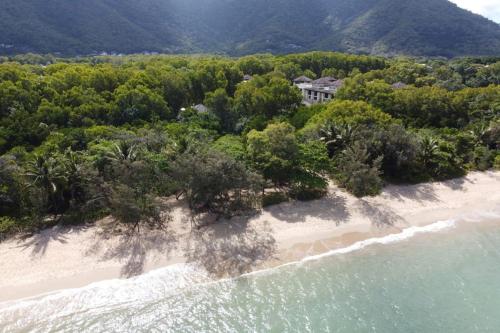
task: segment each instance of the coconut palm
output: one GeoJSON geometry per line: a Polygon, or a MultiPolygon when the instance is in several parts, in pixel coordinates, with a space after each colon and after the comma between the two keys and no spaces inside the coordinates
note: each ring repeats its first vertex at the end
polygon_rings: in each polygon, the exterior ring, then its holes
{"type": "Polygon", "coordinates": [[[57,159],[53,156],[36,155],[33,159],[27,162],[25,174],[31,187],[37,187],[43,190],[48,202],[48,210],[54,212],[58,212],[63,197],[63,193],[68,181],[68,171],[66,161],[63,159],[57,159]]]}
{"type": "Polygon", "coordinates": [[[67,170],[67,185],[70,198],[72,204],[76,204],[85,205],[89,199],[89,187],[93,186],[98,175],[96,170],[86,161],[81,153],[67,150],[65,154],[67,170]]]}
{"type": "Polygon", "coordinates": [[[420,143],[420,156],[423,164],[426,168],[429,167],[432,161],[436,157],[439,152],[439,143],[437,139],[430,136],[425,136],[421,138],[420,143]]]}
{"type": "Polygon", "coordinates": [[[134,162],[138,160],[139,152],[140,154],[140,149],[138,145],[134,143],[130,143],[125,141],[121,141],[118,143],[114,144],[113,148],[108,156],[112,161],[119,162],[134,162]]]}
{"type": "Polygon", "coordinates": [[[0,156],[0,215],[5,214],[10,211],[19,207],[20,202],[20,195],[19,191],[17,178],[16,176],[19,170],[15,160],[13,157],[4,155],[5,156],[0,156]]]}
{"type": "Polygon", "coordinates": [[[325,143],[328,149],[329,155],[332,156],[337,152],[342,151],[349,143],[353,141],[355,135],[355,131],[352,126],[348,125],[342,125],[336,124],[329,122],[320,128],[319,134],[320,136],[320,140],[325,143]]]}

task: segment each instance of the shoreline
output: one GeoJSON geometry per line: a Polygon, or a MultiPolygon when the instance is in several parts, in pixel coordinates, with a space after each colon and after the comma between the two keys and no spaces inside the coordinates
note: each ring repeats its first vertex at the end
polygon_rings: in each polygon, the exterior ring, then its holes
{"type": "Polygon", "coordinates": [[[358,199],[332,186],[328,197],[310,202],[292,202],[269,207],[255,217],[234,219],[196,231],[190,231],[186,208],[179,204],[172,211],[173,219],[166,232],[144,232],[137,236],[127,238],[119,235],[107,237],[101,233],[99,225],[69,228],[52,228],[25,239],[16,238],[0,243],[0,262],[4,273],[0,277],[0,302],[29,298],[63,289],[79,288],[100,281],[135,276],[174,264],[193,263],[204,268],[216,277],[235,276],[254,271],[278,266],[351,245],[359,241],[401,232],[405,228],[423,226],[440,221],[454,219],[483,211],[492,211],[500,209],[500,172],[474,172],[465,177],[445,182],[410,185],[390,185],[377,197],[358,199]]]}

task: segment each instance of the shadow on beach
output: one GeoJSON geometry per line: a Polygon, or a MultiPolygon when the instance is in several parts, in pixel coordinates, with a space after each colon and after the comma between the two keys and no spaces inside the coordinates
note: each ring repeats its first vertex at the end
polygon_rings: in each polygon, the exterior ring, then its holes
{"type": "MultiPolygon", "coordinates": [[[[265,223],[248,223],[254,217],[243,217],[217,221],[208,216],[206,221],[208,226],[191,230],[189,212],[184,203],[175,201],[171,206],[177,217],[176,225],[167,225],[165,230],[155,230],[141,229],[140,233],[114,232],[101,228],[99,224],[82,226],[57,226],[31,234],[27,234],[17,237],[15,246],[29,254],[33,261],[44,257],[51,244],[63,244],[85,240],[83,254],[96,257],[101,261],[110,261],[115,260],[121,264],[121,277],[130,277],[144,273],[146,262],[157,259],[163,260],[171,258],[174,252],[185,257],[188,262],[197,263],[214,275],[235,275],[247,272],[259,263],[274,256],[277,250],[277,245],[270,226],[265,223]]],[[[476,181],[472,176],[441,182],[438,187],[433,184],[424,184],[404,186],[390,185],[385,188],[381,200],[369,198],[355,199],[341,192],[334,191],[324,198],[315,201],[286,203],[266,208],[264,212],[279,220],[289,223],[304,223],[316,220],[330,221],[338,226],[347,223],[356,218],[362,218],[370,221],[374,227],[400,227],[406,224],[405,219],[398,211],[383,203],[387,199],[400,201],[403,205],[408,201],[418,202],[424,206],[434,202],[442,202],[436,188],[445,187],[452,190],[463,191],[476,181]]],[[[485,174],[493,181],[498,181],[500,177],[494,171],[485,174]]]]}
{"type": "Polygon", "coordinates": [[[405,222],[404,218],[389,208],[382,205],[378,205],[367,201],[361,198],[355,205],[356,209],[364,216],[375,226],[380,228],[385,227],[394,227],[400,224],[405,222]]]}
{"type": "Polygon", "coordinates": [[[266,209],[273,217],[291,223],[302,223],[311,218],[316,218],[324,220],[330,220],[334,222],[338,225],[348,222],[350,215],[347,205],[347,201],[345,197],[340,196],[330,193],[324,198],[317,200],[305,202],[300,202],[300,205],[296,202],[289,203],[273,206],[266,209]]]}
{"type": "Polygon", "coordinates": [[[276,251],[276,242],[272,234],[272,230],[265,225],[259,230],[249,226],[247,220],[237,218],[231,221],[227,221],[205,227],[199,230],[193,231],[186,244],[187,261],[201,264],[209,273],[219,277],[224,276],[233,276],[242,274],[248,272],[259,262],[271,258],[276,251]]]}
{"type": "Polygon", "coordinates": [[[466,190],[465,186],[467,183],[471,184],[475,183],[471,180],[466,178],[467,177],[463,177],[461,178],[460,178],[444,181],[443,184],[453,190],[459,190],[464,191],[466,190]]]}
{"type": "Polygon", "coordinates": [[[160,229],[150,230],[145,228],[139,233],[124,233],[116,236],[110,236],[117,239],[109,243],[106,248],[102,249],[101,245],[111,237],[103,231],[96,231],[95,236],[95,242],[89,246],[86,255],[100,255],[100,261],[119,260],[123,265],[120,272],[121,276],[127,278],[142,274],[144,271],[146,260],[151,258],[153,253],[158,257],[168,258],[171,252],[177,248],[177,238],[175,233],[171,229],[159,230],[160,229]]]}
{"type": "Polygon", "coordinates": [[[402,186],[394,185],[387,186],[384,190],[384,195],[386,195],[391,199],[395,199],[401,201],[410,200],[415,201],[420,203],[431,202],[439,202],[441,201],[436,194],[433,184],[419,184],[417,185],[406,185],[402,186]]]}
{"type": "Polygon", "coordinates": [[[57,242],[65,244],[69,241],[67,236],[69,233],[82,231],[86,229],[86,226],[70,227],[54,226],[54,227],[36,232],[36,233],[19,236],[18,243],[20,245],[16,246],[25,250],[31,249],[31,258],[39,258],[44,256],[48,247],[50,243],[57,242]]]}

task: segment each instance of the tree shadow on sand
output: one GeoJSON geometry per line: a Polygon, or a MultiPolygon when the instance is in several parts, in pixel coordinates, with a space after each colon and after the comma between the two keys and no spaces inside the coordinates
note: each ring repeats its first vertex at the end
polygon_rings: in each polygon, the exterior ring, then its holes
{"type": "Polygon", "coordinates": [[[249,226],[247,221],[237,221],[241,219],[226,221],[194,231],[186,245],[187,260],[202,265],[209,273],[219,277],[226,276],[235,276],[248,272],[259,262],[267,259],[273,256],[276,251],[276,242],[269,228],[265,226],[261,230],[257,230],[249,226]]]}
{"type": "Polygon", "coordinates": [[[373,225],[377,227],[394,227],[398,224],[405,222],[404,218],[394,212],[389,208],[382,205],[377,205],[369,202],[363,199],[361,199],[356,203],[356,207],[360,213],[370,220],[373,225]]]}
{"type": "Polygon", "coordinates": [[[321,199],[312,201],[296,203],[287,203],[274,206],[267,208],[267,211],[276,218],[289,223],[301,223],[306,222],[308,218],[317,218],[334,222],[338,225],[348,222],[350,214],[347,208],[347,203],[346,198],[332,194],[328,194],[327,196],[321,199]]]}
{"type": "Polygon", "coordinates": [[[79,228],[67,227],[56,226],[49,229],[42,230],[36,233],[20,236],[18,243],[19,243],[18,248],[23,248],[24,250],[31,249],[31,256],[34,258],[39,258],[44,256],[49,245],[53,242],[57,242],[65,244],[67,243],[67,238],[66,234],[75,231],[80,231],[85,229],[85,227],[77,227],[79,228]]]}
{"type": "Polygon", "coordinates": [[[389,186],[384,189],[384,195],[388,196],[392,199],[396,199],[400,201],[409,200],[416,201],[420,203],[429,202],[439,202],[440,200],[436,194],[434,188],[432,184],[421,184],[417,185],[397,186],[389,186]]]}
{"type": "Polygon", "coordinates": [[[463,178],[459,178],[445,181],[442,183],[447,187],[448,187],[453,190],[465,190],[465,184],[470,183],[470,184],[475,183],[465,177],[461,177],[463,178]]]}
{"type": "MultiPolygon", "coordinates": [[[[126,233],[119,235],[117,241],[103,251],[100,260],[105,261],[118,259],[123,265],[120,272],[122,277],[128,278],[142,274],[144,270],[146,259],[154,259],[153,255],[160,257],[168,257],[172,250],[176,249],[177,245],[177,241],[174,232],[167,230],[143,230],[139,233],[126,233]]],[[[104,231],[96,232],[95,243],[90,246],[85,254],[96,254],[102,251],[101,244],[107,241],[108,236],[104,231]]]]}

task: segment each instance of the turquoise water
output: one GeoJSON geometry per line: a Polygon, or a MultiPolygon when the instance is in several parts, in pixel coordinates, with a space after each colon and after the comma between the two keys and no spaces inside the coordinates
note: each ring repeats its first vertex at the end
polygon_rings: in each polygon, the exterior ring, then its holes
{"type": "Polygon", "coordinates": [[[38,299],[0,304],[0,327],[6,332],[206,332],[468,332],[500,332],[500,223],[483,223],[471,222],[455,224],[447,222],[400,236],[385,238],[365,243],[315,259],[230,280],[209,283],[203,273],[182,264],[126,281],[112,281],[96,284],[86,288],[55,293],[38,299]]]}

